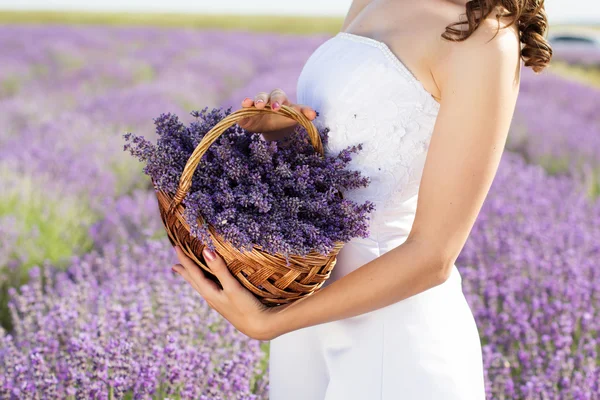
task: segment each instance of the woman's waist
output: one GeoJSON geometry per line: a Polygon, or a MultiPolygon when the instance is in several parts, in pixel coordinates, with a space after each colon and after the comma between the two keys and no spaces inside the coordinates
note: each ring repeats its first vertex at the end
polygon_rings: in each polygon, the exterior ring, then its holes
{"type": "Polygon", "coordinates": [[[375,210],[370,214],[368,237],[364,238],[354,238],[348,244],[363,246],[376,246],[383,252],[387,251],[390,247],[394,247],[405,241],[411,231],[415,217],[415,209],[384,209],[380,208],[375,210]]]}
{"type": "Polygon", "coordinates": [[[408,230],[393,230],[379,229],[372,227],[369,237],[363,238],[357,237],[344,244],[337,256],[335,265],[331,273],[331,277],[325,282],[325,286],[360,267],[372,261],[380,256],[405,242],[408,236],[408,230]]]}
{"type": "MultiPolygon", "coordinates": [[[[388,221],[388,225],[376,225],[367,238],[354,238],[345,244],[337,255],[336,263],[331,273],[332,275],[323,286],[325,286],[368,263],[374,260],[384,254],[403,244],[407,240],[410,230],[410,226],[398,228],[393,222],[388,221]]],[[[453,264],[452,279],[460,278],[460,274],[453,264]]],[[[403,268],[400,264],[399,268],[403,268]]]]}

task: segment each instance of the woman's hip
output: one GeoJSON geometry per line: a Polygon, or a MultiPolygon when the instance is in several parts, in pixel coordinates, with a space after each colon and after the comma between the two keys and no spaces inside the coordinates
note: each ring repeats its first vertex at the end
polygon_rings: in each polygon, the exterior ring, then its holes
{"type": "Polygon", "coordinates": [[[453,357],[457,346],[475,353],[480,353],[480,338],[474,317],[462,291],[461,277],[455,265],[449,279],[442,284],[390,305],[358,316],[314,326],[315,332],[321,343],[325,356],[358,353],[362,350],[367,351],[382,351],[392,353],[399,357],[409,354],[413,357],[428,358],[453,357]]]}

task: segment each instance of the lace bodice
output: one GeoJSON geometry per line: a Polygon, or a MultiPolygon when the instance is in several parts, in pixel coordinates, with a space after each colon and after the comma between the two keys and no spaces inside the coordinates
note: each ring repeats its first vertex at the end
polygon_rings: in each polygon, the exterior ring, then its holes
{"type": "MultiPolygon", "coordinates": [[[[297,86],[297,103],[309,105],[320,114],[314,121],[316,127],[330,127],[329,139],[325,150],[335,154],[350,145],[362,143],[364,148],[355,155],[348,166],[370,177],[371,182],[367,188],[354,189],[344,193],[345,197],[361,202],[369,200],[375,203],[376,209],[372,216],[373,223],[393,223],[393,217],[398,215],[413,216],[416,209],[416,199],[429,143],[439,108],[439,104],[386,44],[371,38],[341,31],[315,49],[302,69],[297,86]]],[[[402,224],[402,230],[410,230],[410,224],[402,224]]]]}

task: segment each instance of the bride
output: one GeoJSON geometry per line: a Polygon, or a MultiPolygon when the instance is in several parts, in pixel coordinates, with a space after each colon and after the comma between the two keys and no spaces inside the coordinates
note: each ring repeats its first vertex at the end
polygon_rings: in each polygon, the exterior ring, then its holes
{"type": "MultiPolygon", "coordinates": [[[[454,264],[469,234],[492,183],[502,155],[518,95],[521,63],[539,73],[550,61],[552,51],[544,36],[548,27],[543,0],[353,0],[340,32],[320,45],[309,57],[297,81],[297,102],[293,104],[280,88],[242,100],[242,106],[278,110],[282,104],[295,108],[316,123],[330,128],[328,150],[337,152],[350,145],[363,143],[363,149],[348,166],[371,177],[370,186],[343,193],[356,201],[370,200],[377,205],[370,222],[370,237],[351,240],[342,249],[326,286],[312,295],[285,306],[266,308],[230,274],[221,256],[205,252],[204,256],[224,288],[205,278],[199,267],[176,248],[180,263],[173,266],[209,303],[240,331],[255,339],[270,340],[270,400],[485,399],[484,378],[479,331],[462,290],[460,273],[454,264]]],[[[263,133],[266,140],[282,139],[296,127],[296,122],[277,113],[263,114],[238,122],[246,130],[263,133]]]]}

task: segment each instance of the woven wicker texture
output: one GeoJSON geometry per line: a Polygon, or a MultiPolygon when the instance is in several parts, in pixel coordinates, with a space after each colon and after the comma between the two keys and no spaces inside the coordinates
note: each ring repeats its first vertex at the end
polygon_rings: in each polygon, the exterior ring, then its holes
{"type": "MultiPolygon", "coordinates": [[[[242,252],[231,245],[209,224],[209,231],[219,255],[225,260],[231,273],[264,304],[270,306],[289,303],[316,292],[329,277],[335,265],[337,255],[343,246],[344,242],[337,242],[331,252],[325,256],[314,251],[304,256],[290,255],[288,266],[283,255],[277,254],[273,255],[266,252],[256,244],[251,251],[242,252]]],[[[173,195],[157,189],[156,193],[161,217],[170,241],[173,246],[177,245],[204,270],[207,277],[218,283],[217,279],[207,266],[202,253],[205,244],[190,234],[190,228],[183,215],[184,207],[182,203],[191,188],[192,177],[202,157],[212,143],[231,126],[241,119],[261,113],[275,113],[268,102],[264,109],[252,107],[239,109],[221,120],[205,135],[188,160],[181,176],[177,192],[173,195]]],[[[282,105],[278,113],[295,120],[306,129],[313,147],[323,157],[324,151],[319,134],[312,122],[301,113],[290,107],[282,105]]]]}

